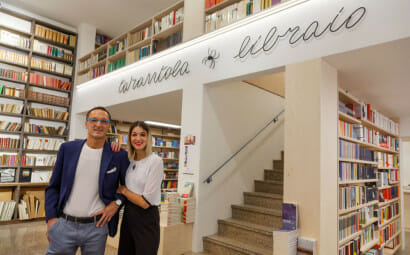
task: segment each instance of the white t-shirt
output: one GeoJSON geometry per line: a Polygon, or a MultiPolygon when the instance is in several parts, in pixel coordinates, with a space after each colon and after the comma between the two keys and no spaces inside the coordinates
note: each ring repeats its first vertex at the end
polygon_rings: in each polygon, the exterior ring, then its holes
{"type": "Polygon", "coordinates": [[[64,211],[65,214],[78,217],[88,217],[92,214],[105,208],[105,205],[99,196],[99,177],[102,154],[103,148],[99,149],[92,149],[84,143],[79,159],[77,167],[73,185],[70,196],[65,206],[64,211]]]}
{"type": "Polygon", "coordinates": [[[130,164],[128,169],[127,169],[125,182],[128,189],[134,193],[141,195],[152,205],[160,206],[161,196],[161,183],[163,179],[163,162],[161,158],[154,154],[152,154],[147,157],[139,161],[131,160],[130,164]]]}

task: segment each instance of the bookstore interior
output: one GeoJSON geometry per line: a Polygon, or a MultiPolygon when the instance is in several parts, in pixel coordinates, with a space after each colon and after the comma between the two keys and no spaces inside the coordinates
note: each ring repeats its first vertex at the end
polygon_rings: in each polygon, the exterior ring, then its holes
{"type": "MultiPolygon", "coordinates": [[[[305,0],[162,0],[152,5],[146,1],[123,0],[124,4],[111,8],[122,15],[107,15],[108,4],[97,5],[94,12],[80,12],[68,17],[65,12],[91,8],[86,1],[75,0],[57,7],[52,0],[40,0],[38,9],[30,0],[0,1],[0,254],[44,254],[47,248],[45,213],[45,193],[62,143],[86,138],[85,113],[94,106],[107,107],[112,117],[106,141],[119,143],[126,151],[130,124],[143,119],[151,128],[152,152],[163,159],[163,178],[161,189],[159,255],[227,254],[396,255],[410,254],[410,190],[410,74],[407,70],[410,66],[410,0],[389,2],[378,0],[344,1],[305,0]]],[[[107,239],[106,254],[117,254],[120,232],[107,239]]]]}

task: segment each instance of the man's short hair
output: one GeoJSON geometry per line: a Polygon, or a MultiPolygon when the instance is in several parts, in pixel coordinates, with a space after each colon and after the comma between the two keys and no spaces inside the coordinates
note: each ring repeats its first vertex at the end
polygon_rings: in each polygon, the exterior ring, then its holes
{"type": "Polygon", "coordinates": [[[109,111],[105,108],[101,106],[96,106],[98,107],[95,107],[89,110],[86,115],[86,119],[88,119],[91,112],[95,110],[101,110],[105,111],[108,115],[109,116],[109,120],[111,120],[111,115],[109,111]]]}

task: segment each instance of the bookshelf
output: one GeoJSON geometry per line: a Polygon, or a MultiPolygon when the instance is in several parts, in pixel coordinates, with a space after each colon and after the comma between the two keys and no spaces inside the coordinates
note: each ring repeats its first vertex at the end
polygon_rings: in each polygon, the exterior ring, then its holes
{"type": "Polygon", "coordinates": [[[355,252],[359,254],[364,254],[372,249],[383,250],[384,254],[395,254],[401,242],[400,221],[401,214],[399,186],[400,188],[399,159],[398,124],[377,111],[369,104],[364,103],[343,89],[339,89],[338,94],[339,98],[338,125],[338,158],[339,214],[339,236],[348,228],[353,227],[359,231],[346,239],[339,240],[339,252],[354,248],[358,242],[360,249],[355,252]],[[358,222],[343,225],[345,217],[357,215],[358,222]],[[351,206],[350,201],[354,201],[356,206],[351,206]],[[386,236],[387,240],[380,239],[380,236],[386,236]],[[368,215],[364,221],[363,214],[368,215]],[[387,245],[393,241],[395,245],[387,245]],[[388,215],[385,210],[390,210],[388,215]],[[391,211],[395,212],[392,217],[391,211]],[[387,235],[385,229],[389,230],[387,235]]]}
{"type": "Polygon", "coordinates": [[[80,84],[87,81],[101,76],[107,73],[114,71],[131,64],[151,55],[169,48],[182,42],[182,32],[184,24],[183,20],[184,0],[181,0],[155,15],[151,18],[139,24],[127,32],[110,40],[106,43],[102,44],[93,51],[79,59],[76,84],[80,84]]]}
{"type": "MultiPolygon", "coordinates": [[[[71,85],[75,68],[76,54],[77,34],[36,19],[22,15],[6,9],[1,9],[2,13],[11,17],[19,19],[30,27],[30,31],[21,31],[0,25],[0,30],[6,31],[1,35],[10,33],[12,39],[8,40],[1,37],[0,44],[2,50],[16,54],[16,62],[0,56],[0,103],[5,104],[22,106],[22,110],[17,113],[0,112],[1,123],[7,123],[6,127],[0,125],[0,137],[18,139],[19,143],[18,148],[9,149],[6,141],[0,150],[2,163],[0,167],[0,201],[12,201],[14,210],[8,209],[10,219],[2,220],[0,224],[17,223],[21,221],[21,215],[20,208],[23,204],[22,200],[32,199],[40,203],[39,209],[44,200],[44,190],[48,183],[47,178],[52,170],[58,148],[44,147],[40,149],[40,145],[50,145],[52,141],[65,142],[68,138],[72,93],[71,85]],[[28,149],[30,141],[39,141],[43,142],[28,149]],[[10,163],[4,162],[4,158],[13,159],[10,163]],[[30,177],[28,182],[24,182],[23,178],[30,177]],[[46,159],[48,165],[43,165],[46,159]],[[16,123],[14,127],[12,123],[16,123]]],[[[31,213],[26,220],[44,219],[44,214],[37,210],[38,214],[31,213]]]]}
{"type": "MultiPolygon", "coordinates": [[[[163,159],[164,165],[164,179],[161,187],[163,192],[172,192],[177,190],[178,184],[179,162],[180,140],[180,130],[178,129],[158,126],[150,125],[152,144],[152,151],[163,159]]],[[[111,129],[111,131],[108,135],[108,140],[109,142],[113,141],[120,142],[123,148],[126,149],[127,136],[131,123],[113,120],[114,124],[111,129]]]]}

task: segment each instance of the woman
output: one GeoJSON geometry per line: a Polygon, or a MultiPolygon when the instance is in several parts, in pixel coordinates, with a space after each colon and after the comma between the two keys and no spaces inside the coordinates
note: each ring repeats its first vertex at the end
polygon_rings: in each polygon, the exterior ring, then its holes
{"type": "Polygon", "coordinates": [[[161,193],[161,184],[163,177],[163,160],[158,156],[151,153],[151,140],[149,128],[143,121],[137,121],[131,125],[128,135],[128,154],[130,162],[126,175],[125,185],[118,188],[117,192],[125,196],[128,200],[125,205],[123,219],[121,227],[118,253],[119,255],[126,254],[156,255],[159,245],[160,236],[159,215],[158,206],[160,205],[161,193]]]}

